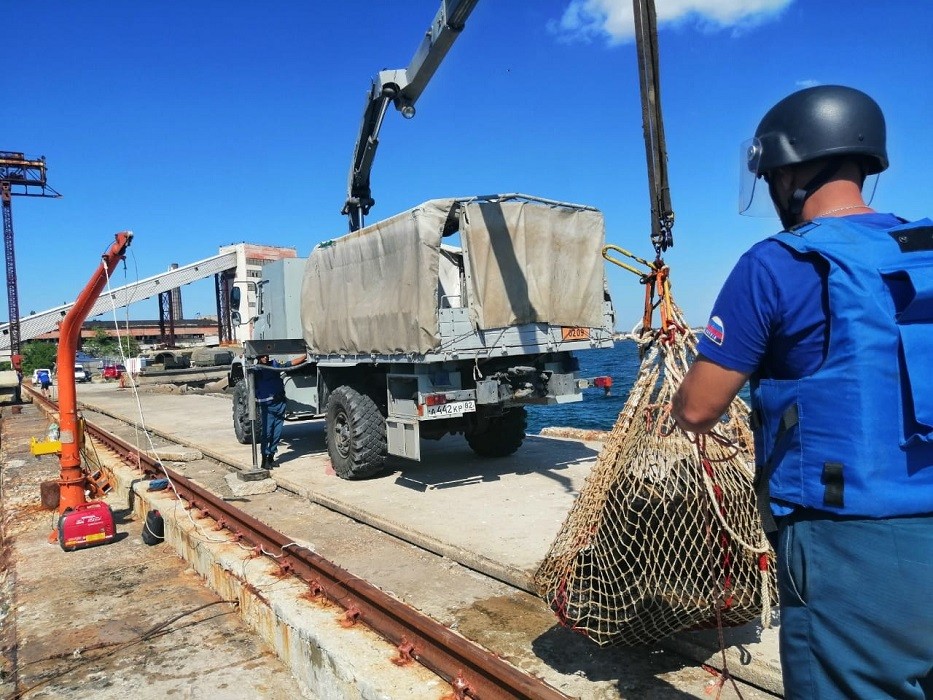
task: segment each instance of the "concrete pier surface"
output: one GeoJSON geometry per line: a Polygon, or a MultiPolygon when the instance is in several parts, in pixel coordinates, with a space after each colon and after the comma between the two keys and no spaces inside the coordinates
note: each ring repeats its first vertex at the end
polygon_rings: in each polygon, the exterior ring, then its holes
{"type": "MultiPolygon", "coordinates": [[[[233,493],[227,471],[199,457],[199,453],[249,469],[252,449],[236,442],[231,423],[231,402],[224,396],[161,392],[157,387],[140,387],[139,394],[110,385],[80,385],[78,395],[88,419],[117,426],[116,417],[146,426],[154,437],[149,449],[168,450],[169,442],[186,448],[162,454],[168,466],[201,483],[304,545],[575,698],[655,698],[706,697],[718,679],[702,666],[723,667],[716,631],[680,634],[650,649],[601,648],[560,626],[543,601],[531,594],[531,577],[557,533],[597,455],[600,444],[531,436],[515,456],[500,460],[477,459],[461,437],[423,443],[423,462],[391,461],[385,473],[365,481],[346,482],[333,475],[323,444],[323,425],[319,422],[286,424],[279,466],[272,473],[277,491],[241,497],[233,493]]],[[[767,698],[782,693],[775,629],[759,630],[755,624],[726,631],[726,661],[731,675],[740,680],[743,698],[767,698]]],[[[148,442],[137,429],[121,428],[126,440],[148,442]]],[[[737,697],[727,686],[722,697],[737,697]]]]}
{"type": "Polygon", "coordinates": [[[54,698],[58,699],[193,698],[235,700],[246,697],[285,700],[316,697],[293,677],[271,647],[256,636],[241,619],[235,602],[220,597],[205,587],[200,576],[170,550],[149,547],[141,541],[142,522],[118,499],[110,499],[119,535],[112,544],[67,553],[47,538],[56,525],[57,511],[42,510],[39,504],[41,482],[58,477],[57,455],[34,456],[29,452],[30,437],[44,438],[48,423],[45,415],[28,404],[14,416],[10,406],[3,406],[0,483],[2,487],[2,573],[0,577],[0,633],[3,651],[0,672],[0,696],[7,698],[54,698]]]}

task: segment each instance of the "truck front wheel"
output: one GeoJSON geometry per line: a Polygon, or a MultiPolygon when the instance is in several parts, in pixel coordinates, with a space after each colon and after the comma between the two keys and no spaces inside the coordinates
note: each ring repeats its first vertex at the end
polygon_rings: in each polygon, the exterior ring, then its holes
{"type": "Polygon", "coordinates": [[[325,432],[327,448],[336,474],[341,478],[351,480],[368,478],[382,470],[386,462],[387,446],[385,420],[372,398],[348,386],[341,386],[332,392],[327,400],[325,432]]]}
{"type": "Polygon", "coordinates": [[[527,415],[524,407],[517,407],[506,410],[501,416],[492,417],[488,418],[488,427],[480,432],[468,432],[465,437],[472,450],[481,457],[502,457],[510,455],[517,451],[522,444],[525,437],[527,415]]]}
{"type": "Polygon", "coordinates": [[[253,440],[253,427],[249,418],[249,404],[248,383],[244,380],[236,384],[233,391],[233,424],[236,437],[239,443],[244,444],[250,444],[253,440]]]}

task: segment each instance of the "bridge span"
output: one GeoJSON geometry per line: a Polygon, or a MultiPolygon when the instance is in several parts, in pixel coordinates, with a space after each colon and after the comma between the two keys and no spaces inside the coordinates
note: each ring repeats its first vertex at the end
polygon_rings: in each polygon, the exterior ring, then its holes
{"type": "MultiPolygon", "coordinates": [[[[226,250],[214,256],[169,270],[136,282],[103,292],[95,303],[88,315],[89,318],[111,311],[114,307],[122,308],[201,279],[237,268],[238,254],[236,250],[226,250]]],[[[20,338],[23,342],[56,330],[61,321],[75,303],[73,302],[20,318],[20,338]]],[[[10,323],[0,324],[0,355],[10,354],[10,323]]]]}

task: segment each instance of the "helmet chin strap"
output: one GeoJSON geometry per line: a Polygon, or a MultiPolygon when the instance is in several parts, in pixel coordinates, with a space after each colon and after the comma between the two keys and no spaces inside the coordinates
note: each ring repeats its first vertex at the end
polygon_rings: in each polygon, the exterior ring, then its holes
{"type": "Polygon", "coordinates": [[[802,210],[803,201],[805,201],[807,194],[805,190],[798,189],[791,195],[791,202],[787,205],[782,203],[776,188],[776,178],[772,177],[768,183],[769,193],[777,211],[784,230],[788,230],[796,224],[799,211],[795,214],[792,210],[794,197],[802,194],[802,200],[800,204],[800,209],[802,210]]]}
{"type": "Polygon", "coordinates": [[[786,230],[801,222],[802,210],[807,199],[816,191],[830,180],[841,169],[843,161],[839,158],[830,160],[803,188],[794,189],[786,204],[781,202],[775,188],[776,178],[771,178],[769,185],[769,192],[778,212],[782,224],[786,230]]]}

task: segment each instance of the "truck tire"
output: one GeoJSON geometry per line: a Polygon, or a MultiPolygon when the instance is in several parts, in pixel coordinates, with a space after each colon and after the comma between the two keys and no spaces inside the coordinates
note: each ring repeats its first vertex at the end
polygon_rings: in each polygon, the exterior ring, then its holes
{"type": "Polygon", "coordinates": [[[383,469],[387,454],[385,420],[372,398],[349,386],[341,386],[332,392],[327,400],[325,430],[326,445],[336,474],[341,478],[350,480],[363,479],[374,475],[383,469]]]}
{"type": "Polygon", "coordinates": [[[248,385],[246,381],[241,381],[234,386],[233,395],[233,425],[235,434],[239,443],[244,444],[249,444],[253,442],[253,428],[249,416],[249,406],[248,385]]]}
{"type": "Polygon", "coordinates": [[[501,416],[492,417],[488,419],[488,428],[482,432],[466,433],[466,440],[473,451],[479,456],[492,458],[509,456],[518,450],[522,444],[525,437],[527,414],[524,406],[506,410],[501,416]]]}

